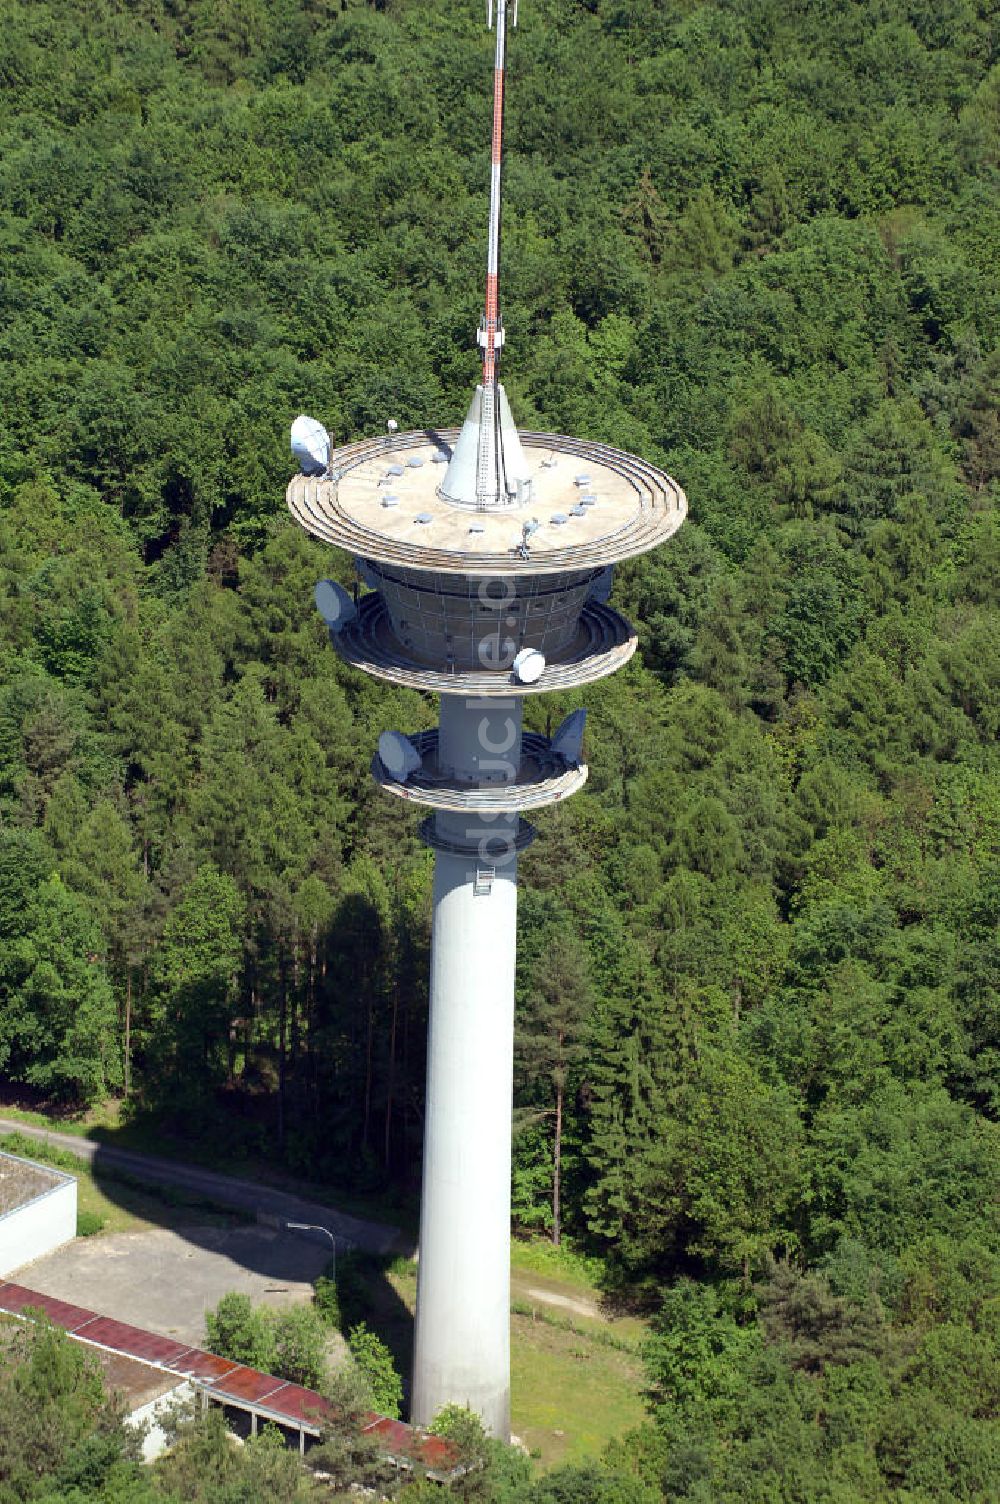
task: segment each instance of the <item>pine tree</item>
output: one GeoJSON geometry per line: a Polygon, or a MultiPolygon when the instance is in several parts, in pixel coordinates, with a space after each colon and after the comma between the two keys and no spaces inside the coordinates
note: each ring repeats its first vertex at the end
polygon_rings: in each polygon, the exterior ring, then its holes
{"type": "Polygon", "coordinates": [[[566,1094],[572,1073],[582,1058],[584,1033],[592,1004],[592,992],[586,961],[576,937],[566,922],[546,933],[523,992],[525,1002],[519,1014],[516,1043],[522,1081],[552,1102],[540,1110],[552,1121],[552,1242],[558,1247],[562,1234],[562,1159],[566,1094]]]}

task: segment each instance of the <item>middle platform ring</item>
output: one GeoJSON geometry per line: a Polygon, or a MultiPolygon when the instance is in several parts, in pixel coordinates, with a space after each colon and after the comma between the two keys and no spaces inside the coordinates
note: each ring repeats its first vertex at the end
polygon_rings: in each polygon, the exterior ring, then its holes
{"type": "Polygon", "coordinates": [[[629,622],[611,607],[591,599],[584,604],[575,638],[555,657],[549,661],[538,680],[530,684],[519,683],[508,670],[434,670],[411,657],[393,633],[388,611],[380,591],[371,591],[360,599],[357,616],[340,631],[331,631],[331,641],[340,655],[353,666],[396,685],[441,694],[506,697],[569,689],[603,678],[623,666],[636,652],[637,637],[629,622]]]}
{"type": "Polygon", "coordinates": [[[402,783],[391,776],[376,752],[371,765],[372,776],[383,791],[402,799],[445,811],[468,811],[488,813],[505,813],[540,808],[568,797],[581,789],[588,776],[588,768],[585,762],[571,762],[552,749],[549,739],[537,733],[525,732],[522,737],[521,758],[515,779],[505,783],[471,785],[439,772],[437,764],[439,732],[435,729],[412,735],[407,738],[422,760],[422,766],[402,783]]]}

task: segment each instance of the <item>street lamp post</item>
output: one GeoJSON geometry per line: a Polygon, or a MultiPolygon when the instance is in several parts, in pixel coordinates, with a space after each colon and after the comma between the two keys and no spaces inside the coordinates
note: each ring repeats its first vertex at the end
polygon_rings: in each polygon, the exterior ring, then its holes
{"type": "Polygon", "coordinates": [[[329,1238],[333,1254],[333,1278],[336,1279],[336,1263],[337,1245],[336,1238],[330,1230],[321,1224],[312,1224],[290,1221],[286,1221],[283,1225],[290,1230],[319,1232],[329,1238]]]}

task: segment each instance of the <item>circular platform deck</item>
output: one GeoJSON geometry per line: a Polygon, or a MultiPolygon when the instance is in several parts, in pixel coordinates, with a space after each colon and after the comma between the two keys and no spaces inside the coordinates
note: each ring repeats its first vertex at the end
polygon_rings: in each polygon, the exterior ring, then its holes
{"type": "Polygon", "coordinates": [[[414,689],[447,694],[500,696],[535,694],[571,688],[603,678],[627,663],[636,650],[637,638],[629,622],[610,607],[592,600],[585,603],[573,641],[553,660],[549,661],[539,679],[533,684],[518,683],[511,672],[500,670],[433,670],[408,657],[392,630],[388,612],[380,592],[370,592],[361,598],[357,617],[340,632],[331,632],[331,640],[340,655],[353,666],[388,682],[414,689]]]}
{"type": "Polygon", "coordinates": [[[286,498],[295,520],[315,536],[360,557],[407,568],[482,577],[596,569],[655,548],[673,534],[683,521],[688,507],[683,491],[667,474],[645,460],[612,447],[555,434],[520,432],[521,442],[532,472],[530,499],[523,506],[473,512],[444,500],[437,492],[458,430],[423,430],[363,441],[334,451],[327,478],[293,477],[286,498]],[[523,525],[538,522],[526,552],[521,551],[523,525]]]}
{"type": "Polygon", "coordinates": [[[540,808],[570,796],[586,782],[588,771],[586,763],[572,763],[553,750],[549,739],[539,734],[525,732],[522,739],[521,761],[515,781],[473,787],[438,770],[438,729],[412,735],[407,738],[422,758],[422,766],[403,783],[393,779],[376,753],[371,765],[372,776],[384,791],[404,800],[447,811],[512,812],[540,808]]]}

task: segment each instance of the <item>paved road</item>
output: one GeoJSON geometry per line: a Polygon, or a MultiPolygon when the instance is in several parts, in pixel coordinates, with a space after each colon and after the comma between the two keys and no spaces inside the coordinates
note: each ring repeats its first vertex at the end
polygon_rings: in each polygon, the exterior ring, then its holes
{"type": "Polygon", "coordinates": [[[328,1229],[340,1242],[378,1253],[408,1251],[407,1240],[398,1228],[356,1217],[254,1181],[240,1179],[192,1165],[102,1144],[96,1140],[36,1127],[17,1121],[0,1118],[0,1133],[17,1132],[58,1146],[97,1166],[125,1172],[141,1180],[176,1187],[210,1199],[219,1204],[254,1214],[263,1214],[281,1219],[317,1224],[328,1229]]]}

